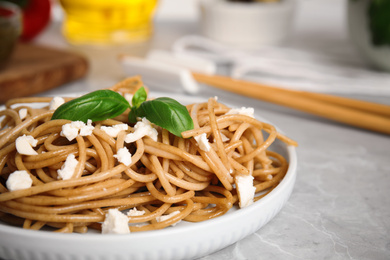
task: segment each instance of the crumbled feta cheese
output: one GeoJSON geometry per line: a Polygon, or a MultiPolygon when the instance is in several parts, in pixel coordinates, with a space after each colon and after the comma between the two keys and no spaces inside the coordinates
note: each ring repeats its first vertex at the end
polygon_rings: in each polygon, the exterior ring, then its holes
{"type": "Polygon", "coordinates": [[[22,171],[16,171],[10,174],[6,182],[6,186],[9,191],[13,191],[18,190],[30,188],[32,186],[32,182],[33,182],[28,172],[24,170],[20,170],[22,171]]]}
{"type": "Polygon", "coordinates": [[[76,138],[79,133],[79,131],[81,136],[86,136],[91,135],[94,128],[91,120],[88,120],[87,125],[84,122],[80,121],[74,121],[70,123],[63,125],[62,128],[60,135],[65,137],[70,141],[71,141],[76,138]]]}
{"type": "Polygon", "coordinates": [[[94,128],[94,126],[92,124],[92,120],[88,119],[87,121],[87,125],[83,125],[80,129],[80,135],[83,136],[87,136],[91,135],[94,128]]]}
{"type": "Polygon", "coordinates": [[[26,108],[22,108],[18,111],[20,119],[22,120],[26,118],[27,116],[28,110],[26,108]]]}
{"type": "Polygon", "coordinates": [[[73,154],[69,154],[66,159],[64,164],[62,165],[61,169],[57,170],[58,175],[58,179],[62,179],[64,180],[71,179],[74,174],[76,167],[78,163],[77,159],[75,159],[75,155],[73,154]]]}
{"type": "Polygon", "coordinates": [[[142,118],[142,121],[138,121],[134,127],[134,132],[127,135],[125,139],[126,144],[127,143],[131,143],[136,141],[144,137],[144,136],[148,136],[152,138],[155,141],[157,141],[158,132],[157,131],[152,125],[149,120],[145,119],[147,118],[142,118]]]}
{"type": "Polygon", "coordinates": [[[117,158],[117,160],[127,166],[129,166],[132,162],[131,154],[127,148],[125,147],[118,149],[116,156],[115,154],[114,157],[117,158]]]}
{"type": "Polygon", "coordinates": [[[229,110],[226,114],[227,115],[232,114],[236,114],[245,115],[250,117],[254,117],[254,108],[248,107],[249,108],[245,107],[240,107],[242,108],[234,108],[229,110]]]}
{"type": "Polygon", "coordinates": [[[65,103],[65,100],[61,97],[54,97],[49,104],[49,110],[55,110],[60,106],[65,103]]]}
{"type": "Polygon", "coordinates": [[[253,202],[254,197],[256,188],[253,185],[253,176],[249,175],[236,175],[235,177],[235,181],[239,199],[239,204],[240,208],[242,208],[251,205],[253,202]]]}
{"type": "MultiPolygon", "coordinates": [[[[171,218],[176,215],[180,213],[180,211],[175,211],[167,215],[163,215],[156,218],[157,222],[161,222],[171,218]]],[[[181,221],[179,221],[175,223],[170,226],[175,226],[176,224],[180,222],[181,221]]]]}
{"type": "MultiPolygon", "coordinates": [[[[231,139],[222,133],[220,133],[222,142],[226,142],[230,140],[231,139]]],[[[214,143],[216,141],[214,137],[214,143]]]]}
{"type": "Polygon", "coordinates": [[[31,136],[29,134],[28,136],[24,135],[19,137],[18,137],[15,142],[16,149],[18,152],[19,153],[25,155],[35,155],[39,154],[31,147],[35,147],[37,145],[38,141],[31,136]]]}
{"type": "Polygon", "coordinates": [[[62,126],[62,130],[60,134],[60,135],[65,137],[70,141],[71,141],[77,137],[79,131],[80,130],[70,123],[69,123],[62,126]]]}
{"type": "Polygon", "coordinates": [[[133,217],[136,216],[141,216],[145,214],[145,211],[141,210],[138,210],[134,207],[135,208],[131,209],[127,212],[127,216],[133,217]]]}
{"type": "Polygon", "coordinates": [[[73,121],[73,122],[66,124],[62,126],[62,130],[60,134],[60,135],[65,137],[70,141],[71,141],[76,138],[78,134],[80,129],[83,125],[84,123],[81,121],[73,121]]]}
{"type": "Polygon", "coordinates": [[[130,231],[128,223],[128,217],[117,209],[109,209],[107,215],[106,213],[105,219],[102,225],[102,233],[105,234],[126,234],[130,233],[130,231]]]}
{"type": "Polygon", "coordinates": [[[126,124],[116,124],[118,125],[108,126],[101,126],[101,128],[100,129],[107,133],[110,136],[114,138],[117,137],[120,131],[124,131],[128,130],[128,127],[130,127],[126,124]]]}
{"type": "Polygon", "coordinates": [[[210,151],[211,147],[208,141],[206,133],[205,133],[195,136],[194,137],[201,150],[206,151],[206,152],[210,151]]]}
{"type": "Polygon", "coordinates": [[[226,142],[230,140],[230,138],[228,137],[222,133],[221,132],[221,136],[222,142],[226,142]]]}
{"type": "Polygon", "coordinates": [[[126,93],[125,92],[124,97],[129,103],[131,107],[132,105],[132,101],[133,95],[129,93],[126,93]]]}

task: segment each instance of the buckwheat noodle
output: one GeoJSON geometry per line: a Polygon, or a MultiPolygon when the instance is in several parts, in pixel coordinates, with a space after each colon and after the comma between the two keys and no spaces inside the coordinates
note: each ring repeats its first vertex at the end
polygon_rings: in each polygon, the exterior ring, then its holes
{"type": "MultiPolygon", "coordinates": [[[[108,209],[114,208],[124,211],[135,208],[144,211],[144,215],[129,217],[130,228],[131,232],[161,229],[183,220],[193,222],[203,221],[223,215],[231,208],[239,203],[239,195],[236,189],[235,175],[253,175],[256,192],[256,201],[277,186],[287,172],[288,163],[283,156],[267,149],[277,138],[290,145],[297,145],[294,141],[276,131],[274,126],[251,117],[238,114],[225,114],[231,109],[211,98],[206,102],[187,106],[195,125],[195,129],[181,133],[184,138],[177,137],[158,127],[158,142],[153,141],[150,137],[144,137],[131,144],[124,143],[125,135],[133,131],[132,124],[127,131],[121,131],[117,137],[113,138],[100,128],[127,122],[128,110],[116,118],[93,123],[94,127],[93,133],[88,136],[79,136],[71,142],[59,134],[63,125],[71,121],[65,120],[50,120],[54,111],[49,109],[47,104],[53,99],[49,97],[12,99],[6,103],[6,108],[0,112],[1,121],[0,126],[0,219],[5,222],[28,229],[37,229],[48,228],[57,232],[75,232],[84,233],[91,229],[100,229],[108,209]],[[31,188],[9,191],[5,183],[9,175],[18,170],[26,170],[33,182],[31,188]],[[35,148],[37,155],[21,155],[16,151],[15,140],[21,135],[31,135],[39,142],[35,148]],[[72,179],[63,180],[58,178],[57,172],[71,153],[79,161],[72,179]],[[121,147],[127,147],[132,155],[132,163],[128,166],[118,162],[114,156],[121,147]],[[207,135],[211,147],[209,151],[202,150],[193,137],[204,133],[207,135]],[[157,221],[158,217],[178,211],[179,213],[164,221],[157,221]],[[43,103],[42,108],[32,108],[29,103],[43,103]],[[27,109],[27,117],[21,118],[20,109],[27,109]]],[[[143,85],[140,77],[131,77],[109,88],[124,95],[131,94],[143,85]]]]}

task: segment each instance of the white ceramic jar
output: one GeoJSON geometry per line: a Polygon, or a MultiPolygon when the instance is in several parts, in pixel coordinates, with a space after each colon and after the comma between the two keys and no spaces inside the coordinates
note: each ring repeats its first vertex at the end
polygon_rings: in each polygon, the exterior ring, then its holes
{"type": "Polygon", "coordinates": [[[264,45],[277,44],[283,41],[286,37],[290,29],[296,4],[294,0],[282,0],[275,2],[230,2],[226,0],[200,0],[200,29],[202,34],[207,37],[216,41],[238,47],[249,48],[254,48],[260,45],[264,45]]]}

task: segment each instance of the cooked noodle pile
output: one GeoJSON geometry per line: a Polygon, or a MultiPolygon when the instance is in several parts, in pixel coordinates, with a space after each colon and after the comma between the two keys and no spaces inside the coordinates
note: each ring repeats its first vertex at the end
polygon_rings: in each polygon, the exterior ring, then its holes
{"type": "MultiPolygon", "coordinates": [[[[223,215],[235,205],[243,207],[244,191],[237,189],[239,176],[254,176],[253,185],[256,190],[255,202],[276,187],[287,172],[288,162],[280,155],[267,149],[277,138],[291,145],[297,145],[294,141],[277,132],[273,126],[246,115],[229,113],[231,109],[211,98],[205,103],[193,104],[187,106],[196,128],[182,133],[184,138],[176,137],[166,130],[156,127],[158,134],[157,142],[147,136],[130,143],[125,142],[126,135],[134,131],[133,124],[126,130],[121,130],[115,138],[103,131],[103,127],[126,123],[128,111],[115,118],[93,123],[93,134],[84,136],[79,135],[72,141],[67,140],[61,133],[63,125],[70,123],[70,120],[50,120],[54,111],[47,105],[53,98],[22,98],[9,101],[0,113],[2,117],[0,136],[0,216],[2,221],[29,229],[40,229],[49,227],[57,232],[75,232],[84,233],[91,229],[100,230],[109,210],[116,209],[135,213],[127,216],[131,232],[161,229],[182,221],[199,222],[223,215]],[[26,171],[32,180],[32,187],[9,191],[6,184],[8,177],[16,171],[26,171]],[[15,140],[22,135],[31,136],[38,142],[34,148],[37,154],[29,155],[20,154],[16,149],[15,140]],[[59,172],[70,154],[75,156],[77,164],[71,179],[60,179],[59,172]],[[132,156],[130,165],[119,162],[117,154],[122,147],[127,147],[132,156]],[[193,138],[205,133],[210,147],[208,151],[193,138]],[[27,103],[43,102],[43,108],[33,109],[27,103]],[[20,113],[23,108],[27,113],[25,117],[20,113]]],[[[133,93],[142,86],[141,79],[134,77],[119,83],[110,89],[125,95],[133,93]]]]}

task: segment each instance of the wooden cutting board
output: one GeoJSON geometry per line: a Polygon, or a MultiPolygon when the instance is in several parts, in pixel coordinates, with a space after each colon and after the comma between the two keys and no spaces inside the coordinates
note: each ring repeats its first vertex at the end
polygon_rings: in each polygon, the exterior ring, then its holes
{"type": "Polygon", "coordinates": [[[88,70],[88,63],[85,57],[78,54],[46,47],[28,44],[18,44],[15,49],[12,57],[6,68],[0,71],[0,103],[3,103],[12,98],[32,95],[55,88],[64,84],[85,76],[88,70]]]}

